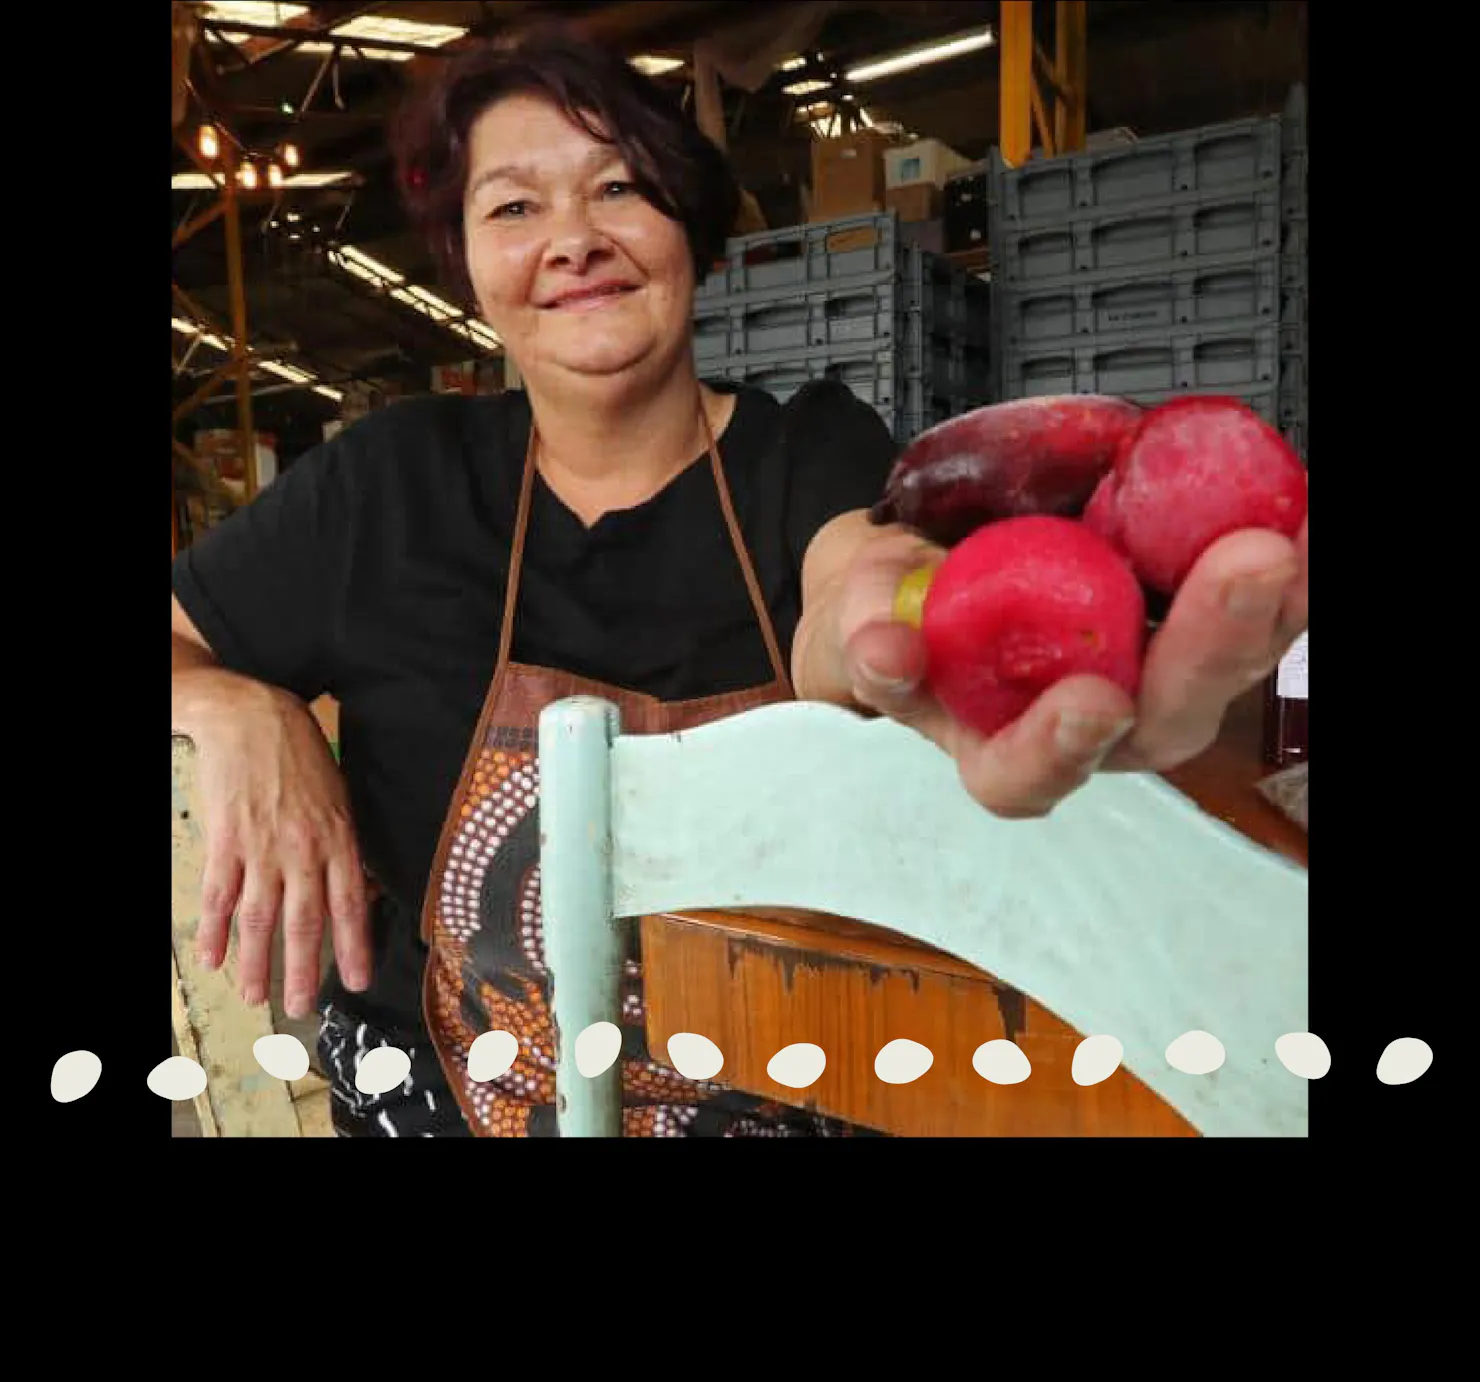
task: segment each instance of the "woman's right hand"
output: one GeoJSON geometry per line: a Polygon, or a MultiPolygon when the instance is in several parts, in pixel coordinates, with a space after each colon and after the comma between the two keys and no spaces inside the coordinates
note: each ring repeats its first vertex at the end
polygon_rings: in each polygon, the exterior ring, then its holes
{"type": "Polygon", "coordinates": [[[224,961],[234,914],[238,933],[238,987],[244,1001],[257,1006],[268,999],[274,934],[282,926],[285,1010],[290,1017],[307,1016],[316,1001],[324,921],[329,921],[341,978],[352,992],[368,987],[371,965],[366,882],[342,775],[309,708],[289,694],[216,668],[200,668],[184,675],[210,680],[208,694],[196,698],[211,705],[194,726],[197,782],[204,819],[206,855],[196,956],[204,967],[216,970],[224,961]]]}

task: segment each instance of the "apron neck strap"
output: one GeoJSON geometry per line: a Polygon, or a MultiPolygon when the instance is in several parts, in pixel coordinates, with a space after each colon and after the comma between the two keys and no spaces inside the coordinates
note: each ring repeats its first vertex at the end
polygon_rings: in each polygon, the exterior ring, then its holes
{"type": "MultiPolygon", "coordinates": [[[[776,678],[789,699],[794,693],[771,619],[734,510],[730,492],[724,473],[717,444],[706,412],[701,401],[700,416],[716,485],[728,532],[740,566],[776,678]]],[[[514,623],[536,471],[538,432],[532,415],[514,531],[496,671],[501,673],[508,664],[512,647],[514,623]]]]}

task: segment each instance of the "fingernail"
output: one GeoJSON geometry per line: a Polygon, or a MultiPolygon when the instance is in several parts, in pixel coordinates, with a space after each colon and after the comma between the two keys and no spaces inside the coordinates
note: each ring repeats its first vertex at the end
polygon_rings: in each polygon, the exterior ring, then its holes
{"type": "Polygon", "coordinates": [[[1065,758],[1076,762],[1096,764],[1133,730],[1135,722],[1133,716],[1117,720],[1086,716],[1070,711],[1060,716],[1056,732],[1056,745],[1065,758]]]}
{"type": "Polygon", "coordinates": [[[1232,582],[1225,598],[1225,607],[1230,615],[1241,620],[1257,620],[1270,617],[1276,612],[1282,600],[1290,579],[1288,574],[1243,579],[1232,582]]]}
{"type": "Polygon", "coordinates": [[[258,1007],[265,1001],[265,995],[261,989],[254,987],[248,987],[243,994],[243,1002],[250,1007],[258,1007]]]}
{"type": "Polygon", "coordinates": [[[877,694],[894,697],[906,695],[914,690],[916,683],[907,679],[895,679],[882,676],[868,666],[859,666],[856,670],[856,676],[861,688],[877,694]]]}
{"type": "Polygon", "coordinates": [[[346,987],[353,992],[363,992],[369,985],[369,978],[365,970],[357,967],[345,970],[343,977],[346,987]]]}
{"type": "Polygon", "coordinates": [[[214,955],[208,952],[198,951],[195,956],[197,965],[202,968],[208,971],[212,971],[216,968],[216,964],[214,955]]]}

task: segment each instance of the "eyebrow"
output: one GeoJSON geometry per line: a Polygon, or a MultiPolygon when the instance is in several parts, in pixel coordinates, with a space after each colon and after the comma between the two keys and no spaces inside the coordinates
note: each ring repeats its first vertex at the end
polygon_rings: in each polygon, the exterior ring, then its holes
{"type": "MultiPolygon", "coordinates": [[[[470,201],[488,184],[501,179],[531,183],[535,180],[535,171],[529,164],[503,164],[478,172],[468,187],[467,197],[470,201]]],[[[617,146],[599,146],[588,155],[582,166],[587,171],[623,161],[624,156],[617,146]]]]}

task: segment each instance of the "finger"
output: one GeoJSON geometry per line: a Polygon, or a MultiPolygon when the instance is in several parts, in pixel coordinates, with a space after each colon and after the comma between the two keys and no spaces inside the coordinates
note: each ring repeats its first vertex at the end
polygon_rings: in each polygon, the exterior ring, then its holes
{"type": "Polygon", "coordinates": [[[243,876],[243,864],[238,850],[227,837],[216,835],[209,840],[202,878],[201,910],[195,943],[198,963],[207,970],[217,970],[224,961],[229,943],[231,919],[239,898],[243,876]]]}
{"type": "Polygon", "coordinates": [[[236,919],[238,939],[238,987],[244,1002],[254,1006],[267,1001],[271,961],[271,946],[282,902],[282,880],[276,869],[262,864],[249,864],[236,919]]]}
{"type": "Polygon", "coordinates": [[[1308,619],[1308,519],[1302,525],[1295,542],[1295,547],[1298,566],[1298,574],[1286,595],[1281,622],[1280,635],[1281,651],[1289,646],[1307,629],[1308,619]]]}
{"type": "Polygon", "coordinates": [[[371,977],[371,948],[369,930],[366,880],[358,850],[351,846],[332,853],[326,873],[328,892],[328,910],[337,964],[344,984],[351,992],[361,992],[368,988],[371,977]]]}
{"type": "Polygon", "coordinates": [[[1113,683],[1097,677],[1076,676],[1052,685],[1012,724],[989,739],[963,732],[959,737],[957,759],[963,784],[977,802],[995,814],[1011,819],[1041,817],[1088,780],[1135,724],[1136,707],[1129,696],[1113,683]]]}
{"type": "Polygon", "coordinates": [[[1203,555],[1180,589],[1167,618],[1150,643],[1144,663],[1136,732],[1113,758],[1110,766],[1160,770],[1180,763],[1206,749],[1216,738],[1228,705],[1270,675],[1281,652],[1283,610],[1300,571],[1296,547],[1273,531],[1245,531],[1224,537],[1203,555]]]}
{"type": "Polygon", "coordinates": [[[284,1003],[287,1016],[297,1019],[306,1016],[312,1009],[318,986],[322,935],[325,912],[324,879],[322,866],[294,866],[284,875],[282,908],[284,961],[284,1003]]]}

